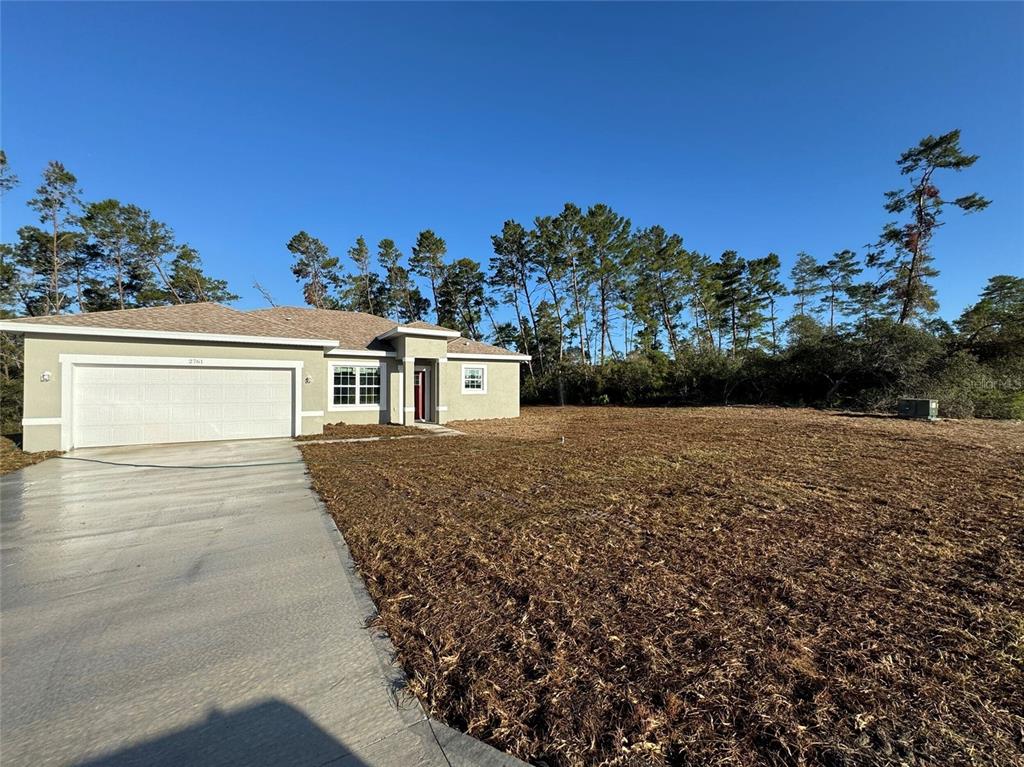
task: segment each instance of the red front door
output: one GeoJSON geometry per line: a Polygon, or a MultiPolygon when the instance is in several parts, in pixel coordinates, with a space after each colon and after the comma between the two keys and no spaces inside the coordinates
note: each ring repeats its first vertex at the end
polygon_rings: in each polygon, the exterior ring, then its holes
{"type": "Polygon", "coordinates": [[[415,371],[414,380],[414,404],[415,410],[414,414],[415,420],[425,420],[425,371],[415,371]]]}

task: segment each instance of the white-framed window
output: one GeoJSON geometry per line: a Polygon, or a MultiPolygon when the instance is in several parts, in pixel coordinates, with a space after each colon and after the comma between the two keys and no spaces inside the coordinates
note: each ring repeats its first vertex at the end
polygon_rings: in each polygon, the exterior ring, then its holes
{"type": "Polygon", "coordinates": [[[358,409],[369,410],[384,409],[386,402],[386,367],[380,363],[362,363],[354,361],[329,362],[328,371],[328,407],[332,410],[345,410],[358,409]]]}
{"type": "Polygon", "coordinates": [[[462,365],[462,394],[486,394],[487,381],[486,380],[486,367],[483,365],[462,365]]]}

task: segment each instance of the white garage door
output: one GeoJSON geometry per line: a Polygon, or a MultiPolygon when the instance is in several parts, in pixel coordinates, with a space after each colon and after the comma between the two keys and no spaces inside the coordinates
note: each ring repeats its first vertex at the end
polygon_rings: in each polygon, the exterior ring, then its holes
{"type": "Polygon", "coordinates": [[[293,408],[293,375],[291,369],[269,369],[92,365],[76,365],[73,374],[73,447],[83,447],[291,436],[292,432],[293,408]]]}

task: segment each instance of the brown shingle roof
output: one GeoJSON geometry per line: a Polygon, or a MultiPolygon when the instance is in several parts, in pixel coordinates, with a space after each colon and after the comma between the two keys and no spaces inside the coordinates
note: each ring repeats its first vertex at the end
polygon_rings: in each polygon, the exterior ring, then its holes
{"type": "Polygon", "coordinates": [[[419,320],[408,323],[404,323],[403,327],[422,329],[425,330],[452,331],[452,329],[438,325],[419,320]]]}
{"type": "Polygon", "coordinates": [[[246,312],[250,316],[272,318],[277,323],[319,334],[319,337],[338,339],[340,348],[351,349],[391,349],[388,345],[375,341],[377,336],[397,326],[395,321],[366,313],[301,307],[273,307],[246,312]]]}
{"type": "MultiPolygon", "coordinates": [[[[324,338],[338,338],[340,347],[346,349],[393,350],[387,342],[376,340],[379,336],[399,326],[395,321],[366,313],[301,307],[274,307],[250,311],[248,314],[270,316],[280,322],[310,330],[324,338]]],[[[507,355],[515,352],[470,339],[458,338],[448,341],[448,352],[478,354],[507,355]]],[[[452,329],[422,321],[415,321],[402,326],[421,329],[449,331],[452,329]]]]}
{"type": "MultiPolygon", "coordinates": [[[[189,304],[24,318],[8,321],[19,325],[23,324],[85,328],[183,333],[326,340],[335,341],[343,349],[363,349],[390,351],[391,345],[376,338],[399,325],[395,321],[366,313],[297,307],[276,307],[247,311],[239,311],[214,303],[189,304]]],[[[448,353],[506,355],[514,352],[488,344],[459,337],[448,342],[448,353]]],[[[428,322],[416,321],[405,326],[433,330],[451,330],[428,322]]],[[[0,330],[5,326],[0,320],[0,330]]]]}
{"type": "Polygon", "coordinates": [[[215,303],[201,303],[93,312],[81,314],[51,315],[13,320],[19,324],[24,324],[149,331],[314,339],[334,339],[332,335],[319,335],[311,329],[279,322],[274,319],[232,309],[215,303]]]}
{"type": "Polygon", "coordinates": [[[458,353],[475,354],[498,355],[518,354],[519,353],[485,343],[461,337],[448,341],[448,354],[458,353]]]}

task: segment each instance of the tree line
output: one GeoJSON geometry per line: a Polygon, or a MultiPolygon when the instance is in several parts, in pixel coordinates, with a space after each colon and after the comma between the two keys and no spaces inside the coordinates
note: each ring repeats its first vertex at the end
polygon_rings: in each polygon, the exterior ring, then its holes
{"type": "MultiPolygon", "coordinates": [[[[948,209],[974,214],[990,204],[979,193],[946,198],[938,186],[945,174],[969,169],[979,158],[962,150],[959,130],[923,139],[896,162],[905,185],[884,195],[884,209],[892,218],[862,254],[845,247],[822,259],[800,252],[786,275],[776,252],[748,259],[731,249],[715,257],[687,248],[681,235],[658,225],[635,227],[630,219],[602,202],[584,207],[572,203],[524,224],[510,218],[492,238],[490,259],[449,258],[446,240],[431,229],[420,231],[406,256],[392,238],[381,239],[372,250],[362,235],[338,258],[321,239],[301,230],[286,243],[287,259],[309,307],[367,312],[405,322],[427,319],[532,356],[523,380],[526,399],[559,402],[769,402],[879,407],[906,392],[946,391],[957,376],[976,379],[973,387],[1000,393],[1004,405],[982,404],[979,392],[947,397],[946,412],[992,414],[1023,413],[1024,279],[1008,275],[993,276],[979,301],[952,324],[937,320],[932,242],[948,209]],[[907,360],[921,363],[911,372],[907,360]]],[[[0,246],[0,295],[5,313],[30,315],[236,299],[225,282],[205,274],[199,254],[143,208],[113,200],[82,202],[76,177],[59,163],[50,162],[30,204],[42,226],[22,226],[14,244],[0,246]]],[[[0,151],[0,192],[19,183],[0,151]]]]}
{"type": "Polygon", "coordinates": [[[892,218],[862,254],[845,247],[820,260],[802,251],[785,276],[777,253],[747,259],[730,249],[715,257],[686,248],[682,236],[657,225],[635,228],[629,218],[601,202],[585,208],[567,202],[559,212],[536,216],[528,225],[508,219],[494,236],[488,266],[470,258],[447,259],[446,241],[432,230],[421,231],[406,260],[390,238],[379,241],[375,261],[362,236],[348,250],[349,263],[334,257],[321,241],[301,231],[287,244],[309,305],[383,314],[404,322],[428,318],[460,332],[532,355],[524,383],[524,397],[541,402],[767,402],[876,408],[889,407],[900,394],[942,395],[946,415],[1024,415],[1024,279],[1008,275],[993,276],[979,300],[951,325],[938,319],[932,242],[948,209],[970,214],[986,209],[990,201],[975,193],[949,198],[938,188],[943,174],[969,169],[979,158],[962,150],[959,130],[923,139],[896,160],[905,185],[884,194],[884,209],[892,218]],[[413,278],[430,288],[425,296],[413,278]],[[783,299],[792,307],[784,316],[783,299]]]}
{"type": "MultiPolygon", "coordinates": [[[[237,300],[225,281],[206,275],[198,250],[177,240],[172,229],[140,206],[111,199],[84,201],[77,177],[60,162],[52,161],[43,169],[41,181],[27,206],[38,215],[39,224],[19,227],[14,242],[0,244],[0,317],[33,316],[201,302],[237,300]]],[[[23,347],[20,339],[0,333],[0,417],[5,431],[18,431],[22,399],[23,347]]],[[[0,150],[0,195],[5,194],[21,182],[9,165],[5,151],[0,150]]]]}
{"type": "MultiPolygon", "coordinates": [[[[40,226],[27,225],[17,229],[15,242],[0,244],[0,303],[5,316],[28,316],[134,308],[167,304],[237,300],[224,281],[206,275],[199,252],[186,243],[178,243],[172,228],[138,205],[111,199],[83,201],[77,177],[60,162],[51,161],[42,172],[42,180],[27,205],[38,215],[40,226]]],[[[0,151],[0,192],[6,193],[20,182],[10,169],[5,152],[0,151]]]]}

